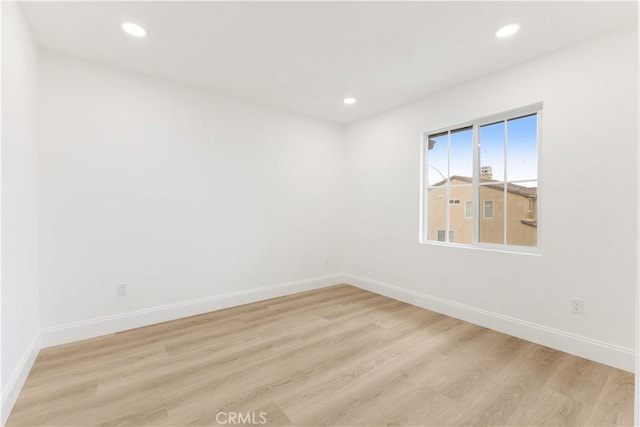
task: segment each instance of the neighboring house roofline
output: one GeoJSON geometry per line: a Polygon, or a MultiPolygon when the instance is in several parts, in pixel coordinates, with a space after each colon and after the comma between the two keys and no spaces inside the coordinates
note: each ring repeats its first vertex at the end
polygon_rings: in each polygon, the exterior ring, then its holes
{"type": "MultiPolygon", "coordinates": [[[[526,187],[510,183],[507,183],[507,191],[514,194],[520,195],[524,197],[531,198],[537,198],[537,188],[526,187]]],[[[450,180],[457,180],[466,182],[471,184],[473,181],[471,177],[452,175],[449,179],[445,179],[433,185],[434,187],[443,185],[450,180]]],[[[480,183],[496,183],[494,184],[484,185],[499,191],[502,190],[502,182],[494,180],[481,180],[480,183]]]]}

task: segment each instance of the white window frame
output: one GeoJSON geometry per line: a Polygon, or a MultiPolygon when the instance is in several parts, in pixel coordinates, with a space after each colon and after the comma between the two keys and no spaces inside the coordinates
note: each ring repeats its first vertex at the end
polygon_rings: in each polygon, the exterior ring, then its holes
{"type": "MultiPolygon", "coordinates": [[[[419,242],[423,244],[466,248],[523,254],[540,255],[542,251],[543,243],[541,228],[542,207],[539,196],[542,192],[542,161],[541,150],[542,142],[543,102],[532,104],[473,120],[422,132],[420,136],[420,197],[419,242]],[[479,206],[480,192],[479,171],[480,167],[479,150],[479,128],[485,125],[526,116],[533,114],[537,114],[537,195],[536,201],[537,223],[537,246],[533,247],[510,245],[506,243],[499,244],[479,242],[480,209],[473,209],[473,228],[472,243],[458,243],[427,240],[428,186],[427,174],[429,165],[428,152],[428,140],[430,135],[451,131],[467,127],[472,127],[473,141],[473,178],[472,189],[473,193],[472,206],[479,206]]],[[[504,223],[506,237],[508,199],[507,190],[505,185],[504,223]]],[[[449,203],[446,203],[446,225],[449,230],[449,203]]],[[[508,139],[505,139],[505,152],[507,152],[508,139]]],[[[532,180],[522,180],[509,183],[528,182],[532,180]]],[[[508,159],[505,154],[505,165],[508,159]]]]}

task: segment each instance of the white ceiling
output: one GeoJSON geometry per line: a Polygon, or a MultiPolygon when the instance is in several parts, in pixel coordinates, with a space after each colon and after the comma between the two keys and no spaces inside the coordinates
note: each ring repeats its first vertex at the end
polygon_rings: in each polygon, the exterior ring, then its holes
{"type": "Polygon", "coordinates": [[[25,2],[22,7],[37,40],[42,47],[128,69],[265,103],[319,118],[346,123],[386,110],[429,94],[476,78],[622,26],[636,24],[638,16],[636,2],[534,2],[244,2],[25,2]],[[522,24],[521,32],[509,39],[499,40],[494,37],[495,29],[514,20],[522,24]],[[122,21],[137,22],[148,30],[148,37],[139,40],[127,35],[119,28],[122,21]],[[358,103],[352,106],[343,106],[342,99],[348,95],[356,96],[358,103]]]}

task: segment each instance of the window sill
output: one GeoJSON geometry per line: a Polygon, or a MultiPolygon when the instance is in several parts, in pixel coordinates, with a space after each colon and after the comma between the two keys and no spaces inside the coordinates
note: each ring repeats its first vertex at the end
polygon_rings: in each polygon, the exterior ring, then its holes
{"type": "Polygon", "coordinates": [[[512,254],[534,256],[541,256],[540,249],[539,247],[530,248],[526,247],[503,245],[479,244],[476,245],[468,244],[451,243],[434,241],[419,241],[419,244],[433,246],[439,246],[456,248],[476,250],[512,254]]]}

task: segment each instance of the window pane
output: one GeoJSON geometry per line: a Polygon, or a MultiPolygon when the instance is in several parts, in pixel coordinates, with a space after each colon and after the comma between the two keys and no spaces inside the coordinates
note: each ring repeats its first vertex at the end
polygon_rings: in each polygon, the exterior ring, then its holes
{"type": "MultiPolygon", "coordinates": [[[[455,238],[455,243],[465,243],[472,244],[473,226],[472,213],[470,210],[467,218],[467,211],[471,207],[466,207],[469,202],[461,203],[449,204],[449,215],[450,237],[452,232],[455,238]]],[[[458,201],[471,201],[473,196],[472,186],[468,185],[464,186],[451,186],[449,198],[458,201]]]]}
{"type": "Polygon", "coordinates": [[[509,120],[507,123],[507,181],[526,180],[537,180],[537,114],[528,116],[509,120]]]}
{"type": "MultiPolygon", "coordinates": [[[[445,187],[438,188],[434,188],[427,190],[427,240],[438,241],[438,230],[446,230],[446,214],[447,196],[445,187]]],[[[444,239],[444,233],[441,238],[444,239]]]]}
{"type": "Polygon", "coordinates": [[[451,132],[451,144],[450,169],[451,185],[462,185],[471,183],[473,167],[473,137],[472,128],[466,128],[457,130],[451,132]]]}
{"type": "Polygon", "coordinates": [[[442,134],[432,135],[428,137],[427,154],[428,161],[427,168],[427,183],[429,186],[436,185],[446,180],[448,175],[448,136],[447,132],[442,134]]]}
{"type": "Polygon", "coordinates": [[[455,236],[454,231],[450,230],[449,233],[449,241],[450,243],[454,243],[455,241],[455,236]]]}
{"type": "Polygon", "coordinates": [[[500,183],[493,185],[486,185],[480,186],[480,206],[481,208],[479,220],[479,241],[485,243],[493,243],[504,244],[504,184],[500,183]]]}
{"type": "Polygon", "coordinates": [[[465,204],[465,218],[472,218],[473,214],[473,202],[471,201],[466,201],[465,204]]]}
{"type": "Polygon", "coordinates": [[[537,181],[531,182],[512,184],[507,184],[507,244],[511,245],[528,246],[537,246],[537,181]]]}
{"type": "Polygon", "coordinates": [[[445,242],[445,230],[437,230],[437,241],[444,242],[445,242]]]}
{"type": "Polygon", "coordinates": [[[491,200],[485,200],[484,203],[484,218],[491,219],[493,219],[494,215],[493,214],[493,209],[494,205],[492,204],[495,203],[491,200]]]}
{"type": "Polygon", "coordinates": [[[505,127],[504,122],[499,122],[492,124],[486,125],[479,127],[479,139],[480,181],[489,181],[493,180],[504,181],[504,131],[505,127]]]}

